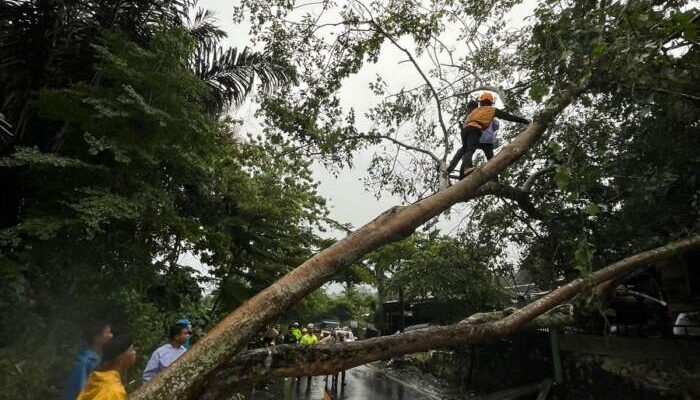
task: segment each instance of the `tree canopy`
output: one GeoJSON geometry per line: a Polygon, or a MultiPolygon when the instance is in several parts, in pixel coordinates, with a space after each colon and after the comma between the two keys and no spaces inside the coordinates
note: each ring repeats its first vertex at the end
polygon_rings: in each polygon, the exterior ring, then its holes
{"type": "Polygon", "coordinates": [[[222,35],[203,15],[188,25],[189,4],[168,2],[126,3],[113,10],[108,3],[9,2],[2,5],[2,103],[9,133],[3,140],[0,167],[2,215],[0,226],[0,301],[2,365],[10,371],[2,380],[6,398],[17,398],[28,386],[34,398],[56,397],[83,330],[99,318],[111,321],[116,332],[130,332],[144,349],[142,358],[165,338],[167,327],[180,317],[189,317],[201,331],[308,256],[322,244],[317,234],[328,224],[325,202],[316,192],[307,161],[296,156],[282,159],[271,156],[265,140],[246,136],[236,121],[223,113],[252,92],[258,79],[262,94],[294,81],[294,70],[252,50],[218,49],[221,60],[210,53],[222,35]],[[204,261],[207,270],[198,270],[185,260],[188,254],[204,261]]]}

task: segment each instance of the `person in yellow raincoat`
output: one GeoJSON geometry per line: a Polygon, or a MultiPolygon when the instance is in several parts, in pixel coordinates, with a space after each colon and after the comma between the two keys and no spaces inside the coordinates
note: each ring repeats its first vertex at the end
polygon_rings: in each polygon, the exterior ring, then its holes
{"type": "Polygon", "coordinates": [[[126,373],[129,368],[135,364],[136,358],[136,352],[134,348],[132,340],[126,335],[119,335],[109,340],[103,347],[102,361],[95,371],[90,375],[84,388],[80,393],[77,400],[126,400],[126,390],[121,379],[126,377],[126,373]]]}

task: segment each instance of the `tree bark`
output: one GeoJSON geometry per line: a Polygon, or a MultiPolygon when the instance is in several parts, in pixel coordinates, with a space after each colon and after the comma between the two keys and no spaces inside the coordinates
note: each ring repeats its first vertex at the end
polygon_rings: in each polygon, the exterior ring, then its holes
{"type": "MultiPolygon", "coordinates": [[[[285,345],[249,351],[236,355],[211,376],[200,399],[222,399],[234,392],[242,385],[259,380],[283,377],[326,375],[371,362],[430,349],[480,343],[511,334],[537,320],[538,316],[572,298],[577,294],[643,266],[667,259],[690,249],[700,247],[700,235],[691,238],[671,243],[624,259],[595,272],[586,278],[579,278],[553,291],[539,299],[497,321],[473,324],[467,320],[453,325],[429,328],[425,330],[340,344],[322,344],[311,346],[285,345]]],[[[486,313],[476,320],[490,320],[496,313],[486,313]]]]}
{"type": "Polygon", "coordinates": [[[480,186],[492,179],[523,155],[542,134],[552,121],[587,85],[587,78],[552,96],[546,106],[518,136],[495,156],[457,184],[408,206],[391,208],[357,231],[314,256],[256,295],[226,317],[177,361],[131,395],[129,399],[140,400],[193,399],[204,389],[204,383],[210,375],[229,361],[264,324],[297,302],[367,253],[388,243],[402,239],[412,234],[417,227],[448,209],[454,204],[476,197],[480,186]]]}
{"type": "Polygon", "coordinates": [[[439,189],[440,191],[444,190],[448,188],[450,184],[449,179],[449,173],[447,163],[443,160],[441,160],[438,165],[438,173],[439,189]]]}

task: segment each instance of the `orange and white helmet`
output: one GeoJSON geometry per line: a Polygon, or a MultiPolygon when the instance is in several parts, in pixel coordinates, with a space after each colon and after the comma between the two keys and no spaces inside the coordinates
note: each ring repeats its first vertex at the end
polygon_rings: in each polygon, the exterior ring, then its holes
{"type": "Polygon", "coordinates": [[[494,96],[489,92],[484,92],[480,95],[479,100],[479,102],[488,101],[492,103],[494,102],[494,96]]]}

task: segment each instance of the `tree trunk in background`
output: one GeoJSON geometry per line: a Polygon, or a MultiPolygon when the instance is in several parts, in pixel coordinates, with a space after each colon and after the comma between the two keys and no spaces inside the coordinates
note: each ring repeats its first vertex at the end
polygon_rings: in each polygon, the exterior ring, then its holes
{"type": "MultiPolygon", "coordinates": [[[[366,254],[388,243],[408,237],[422,224],[442,213],[453,205],[476,197],[480,186],[492,179],[522,156],[543,133],[556,116],[585,88],[588,82],[584,79],[577,84],[566,85],[566,89],[552,96],[545,108],[536,115],[533,122],[495,156],[457,184],[408,206],[392,208],[355,232],[314,256],[253,297],[221,321],[177,361],[131,395],[129,399],[138,400],[195,399],[205,388],[206,379],[224,365],[247,344],[248,340],[268,322],[366,254]]],[[[475,331],[469,336],[476,338],[484,335],[489,327],[470,328],[475,331]]],[[[397,347],[411,352],[410,343],[397,347]]]]}
{"type": "Polygon", "coordinates": [[[439,188],[441,191],[446,189],[450,186],[449,175],[449,171],[447,170],[448,166],[446,162],[445,161],[441,161],[438,166],[438,170],[439,188]]]}
{"type": "MultiPolygon", "coordinates": [[[[284,377],[326,375],[370,362],[431,349],[486,342],[511,334],[524,327],[539,327],[549,323],[559,324],[562,318],[542,314],[584,291],[636,269],[682,253],[690,249],[700,247],[700,235],[691,238],[671,243],[661,247],[631,256],[597,271],[586,278],[579,278],[555,290],[524,307],[496,321],[474,324],[465,321],[449,326],[435,327],[419,331],[339,344],[322,344],[311,346],[283,345],[268,349],[260,349],[241,353],[230,360],[209,379],[201,399],[222,399],[244,384],[260,380],[284,377]]],[[[503,312],[480,314],[478,321],[490,320],[503,312]]]]}
{"type": "Polygon", "coordinates": [[[400,332],[403,333],[406,327],[405,324],[405,306],[404,299],[403,288],[399,288],[399,307],[400,311],[399,320],[400,332]]]}

